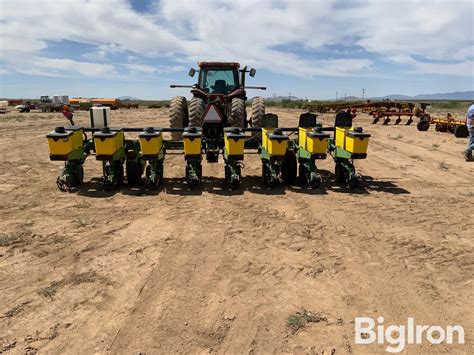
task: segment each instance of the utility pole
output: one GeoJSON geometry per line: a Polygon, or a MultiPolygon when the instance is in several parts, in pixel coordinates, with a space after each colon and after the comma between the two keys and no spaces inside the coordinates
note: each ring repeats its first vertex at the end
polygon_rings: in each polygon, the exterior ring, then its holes
{"type": "Polygon", "coordinates": [[[337,102],[338,94],[337,90],[336,92],[336,97],[335,101],[337,102]]]}
{"type": "Polygon", "coordinates": [[[346,92],[344,96],[344,101],[346,101],[347,96],[346,92]]]}
{"type": "Polygon", "coordinates": [[[289,92],[289,94],[288,98],[291,102],[291,92],[289,92]]]}
{"type": "Polygon", "coordinates": [[[367,89],[363,88],[362,91],[362,100],[364,100],[365,90],[367,89]]]}

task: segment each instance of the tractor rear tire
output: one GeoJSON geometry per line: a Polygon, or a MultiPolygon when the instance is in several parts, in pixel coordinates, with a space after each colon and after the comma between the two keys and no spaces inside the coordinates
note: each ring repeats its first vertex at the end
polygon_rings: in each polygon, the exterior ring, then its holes
{"type": "Polygon", "coordinates": [[[252,100],[252,114],[251,119],[252,127],[256,128],[260,128],[261,126],[262,119],[265,114],[265,102],[264,98],[260,97],[254,97],[252,100]]]}
{"type": "Polygon", "coordinates": [[[190,102],[189,105],[189,126],[192,127],[202,127],[203,121],[203,117],[202,117],[204,109],[204,103],[202,99],[197,97],[193,97],[190,102]]]}
{"type": "Polygon", "coordinates": [[[243,128],[244,126],[246,114],[245,107],[245,100],[244,100],[240,98],[233,98],[231,104],[231,112],[230,117],[228,122],[228,126],[233,127],[238,127],[243,128]]]}
{"type": "Polygon", "coordinates": [[[466,125],[457,125],[454,130],[454,134],[456,138],[466,138],[469,136],[469,132],[466,125]]]}
{"type": "MultiPolygon", "coordinates": [[[[170,128],[183,128],[188,126],[189,122],[188,107],[186,98],[181,96],[177,96],[172,98],[170,102],[170,119],[169,117],[170,128]]],[[[172,132],[171,135],[173,140],[181,139],[183,133],[179,132],[172,132]]]]}

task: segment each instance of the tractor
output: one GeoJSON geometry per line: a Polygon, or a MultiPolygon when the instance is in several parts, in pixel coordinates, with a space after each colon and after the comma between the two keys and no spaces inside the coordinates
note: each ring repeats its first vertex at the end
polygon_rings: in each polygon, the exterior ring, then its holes
{"type": "MultiPolygon", "coordinates": [[[[261,127],[261,120],[265,113],[265,100],[261,97],[254,97],[252,101],[251,116],[247,119],[246,106],[246,89],[255,89],[266,90],[266,87],[251,87],[245,85],[245,76],[247,72],[253,78],[256,72],[253,68],[248,71],[246,66],[240,68],[240,63],[230,62],[198,62],[199,70],[190,69],[188,75],[193,78],[198,71],[199,73],[198,82],[193,85],[170,85],[171,88],[190,88],[193,96],[188,105],[186,98],[182,96],[173,97],[170,103],[170,128],[192,127],[201,128],[206,138],[206,157],[209,162],[217,162],[218,151],[223,149],[224,127],[233,127],[244,128],[249,126],[256,127],[261,127]]],[[[177,140],[181,138],[182,132],[172,132],[172,138],[177,140]]]]}
{"type": "Polygon", "coordinates": [[[63,104],[53,104],[53,100],[48,96],[41,96],[40,99],[39,107],[38,108],[43,112],[62,112],[63,106],[63,104]]]}

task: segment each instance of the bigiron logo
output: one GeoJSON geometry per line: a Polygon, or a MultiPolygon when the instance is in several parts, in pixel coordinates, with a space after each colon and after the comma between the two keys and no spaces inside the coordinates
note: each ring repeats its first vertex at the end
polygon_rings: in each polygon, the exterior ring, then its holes
{"type": "Polygon", "coordinates": [[[398,353],[404,350],[406,345],[417,344],[415,345],[428,344],[453,344],[454,341],[458,344],[464,344],[464,328],[460,325],[449,325],[444,328],[438,325],[417,325],[414,318],[408,317],[405,325],[384,325],[384,317],[377,317],[377,327],[375,320],[369,317],[355,317],[355,344],[388,344],[385,349],[389,353],[398,353]]]}

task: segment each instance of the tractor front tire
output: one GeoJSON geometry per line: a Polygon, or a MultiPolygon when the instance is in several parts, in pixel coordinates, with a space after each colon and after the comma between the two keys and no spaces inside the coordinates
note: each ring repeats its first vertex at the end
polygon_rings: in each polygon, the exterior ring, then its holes
{"type": "Polygon", "coordinates": [[[256,128],[260,128],[261,127],[262,119],[265,114],[265,102],[264,98],[260,97],[254,97],[252,100],[252,112],[251,121],[252,127],[256,128]]]}
{"type": "MultiPolygon", "coordinates": [[[[181,96],[176,96],[171,99],[170,104],[170,119],[169,117],[170,128],[183,128],[188,126],[189,122],[188,107],[186,98],[181,96]]],[[[173,140],[181,139],[182,135],[182,132],[172,132],[171,135],[173,140]]]]}
{"type": "Polygon", "coordinates": [[[243,128],[244,126],[246,114],[245,109],[245,100],[244,100],[240,98],[233,98],[231,104],[231,112],[228,124],[228,126],[233,127],[238,127],[243,128]]]}
{"type": "Polygon", "coordinates": [[[189,126],[192,127],[202,127],[203,121],[203,117],[202,117],[204,109],[204,103],[202,99],[197,97],[193,97],[190,102],[189,105],[189,126]]]}

